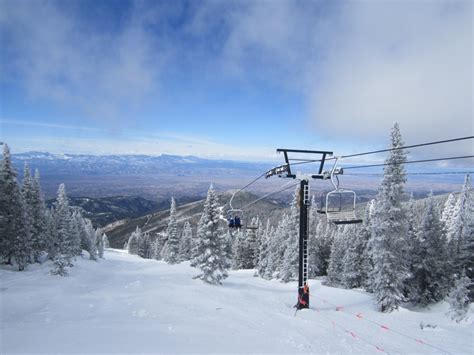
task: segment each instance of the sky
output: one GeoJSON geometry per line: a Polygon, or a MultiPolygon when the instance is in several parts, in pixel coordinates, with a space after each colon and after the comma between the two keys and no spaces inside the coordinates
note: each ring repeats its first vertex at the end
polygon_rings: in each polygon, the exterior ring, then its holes
{"type": "MultiPolygon", "coordinates": [[[[72,0],[68,1],[0,0],[0,140],[8,142],[13,152],[44,151],[60,153],[115,154],[172,154],[247,160],[274,159],[276,148],[327,150],[345,154],[387,147],[392,124],[399,122],[405,143],[410,144],[473,135],[473,6],[471,1],[195,1],[72,0]]],[[[438,146],[411,153],[423,157],[473,154],[473,144],[469,142],[438,146]]]]}

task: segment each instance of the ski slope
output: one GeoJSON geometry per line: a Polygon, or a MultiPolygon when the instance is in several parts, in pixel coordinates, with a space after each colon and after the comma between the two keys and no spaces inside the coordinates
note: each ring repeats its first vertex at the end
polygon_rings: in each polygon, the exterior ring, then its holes
{"type": "Polygon", "coordinates": [[[172,266],[160,261],[142,259],[119,250],[108,249],[104,260],[95,262],[82,258],[77,260],[68,277],[63,278],[50,276],[49,265],[34,265],[22,273],[0,269],[0,291],[1,313],[0,350],[1,354],[16,353],[217,353],[353,353],[374,354],[421,353],[432,354],[448,352],[454,354],[472,354],[474,329],[472,321],[456,324],[445,317],[446,303],[440,303],[427,310],[416,311],[404,309],[390,314],[383,314],[376,311],[371,295],[359,290],[345,290],[322,286],[318,280],[311,280],[311,309],[295,313],[293,305],[296,301],[296,283],[283,284],[277,281],[267,281],[253,276],[253,271],[232,271],[222,286],[213,286],[191,278],[199,273],[186,263],[172,266]],[[431,325],[421,329],[420,323],[431,325]]]}

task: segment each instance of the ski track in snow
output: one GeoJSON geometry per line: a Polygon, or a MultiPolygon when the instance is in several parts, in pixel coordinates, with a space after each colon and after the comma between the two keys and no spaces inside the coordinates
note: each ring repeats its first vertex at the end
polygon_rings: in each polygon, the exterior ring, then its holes
{"type": "Polygon", "coordinates": [[[23,273],[0,269],[0,353],[144,353],[323,353],[398,354],[417,353],[434,354],[443,352],[408,338],[419,339],[454,354],[472,354],[474,333],[472,321],[459,324],[450,321],[445,315],[447,308],[445,303],[434,305],[431,310],[413,311],[402,308],[397,312],[385,314],[376,311],[372,296],[360,290],[346,290],[322,286],[319,280],[310,280],[311,309],[295,312],[293,306],[296,301],[296,282],[283,284],[276,280],[268,281],[253,276],[254,270],[232,271],[221,286],[210,285],[191,278],[199,273],[187,263],[172,266],[160,261],[142,259],[119,250],[107,249],[104,260],[96,262],[78,258],[68,277],[60,278],[49,274],[49,265],[32,265],[23,273]],[[436,325],[436,328],[420,328],[421,323],[436,325]],[[382,329],[374,321],[396,331],[382,329]],[[333,305],[344,306],[339,312],[333,305]]]}

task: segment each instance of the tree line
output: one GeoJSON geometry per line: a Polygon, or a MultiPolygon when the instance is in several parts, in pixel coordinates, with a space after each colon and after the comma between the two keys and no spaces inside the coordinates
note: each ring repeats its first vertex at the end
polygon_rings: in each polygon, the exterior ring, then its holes
{"type": "Polygon", "coordinates": [[[99,229],[95,229],[89,219],[84,218],[80,210],[69,205],[65,185],[61,183],[58,189],[57,197],[51,208],[47,208],[41,188],[39,171],[36,169],[33,177],[27,164],[25,163],[23,178],[20,185],[17,180],[17,173],[12,165],[9,147],[5,143],[0,168],[0,260],[5,264],[14,265],[20,271],[24,271],[28,264],[39,263],[50,259],[53,263],[52,274],[64,276],[68,274],[68,268],[72,266],[75,258],[85,250],[89,253],[90,259],[103,258],[104,247],[108,246],[107,236],[99,229]]]}

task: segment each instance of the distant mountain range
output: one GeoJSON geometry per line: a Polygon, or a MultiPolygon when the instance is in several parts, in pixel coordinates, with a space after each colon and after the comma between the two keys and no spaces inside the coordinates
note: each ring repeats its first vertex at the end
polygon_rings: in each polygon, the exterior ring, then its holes
{"type": "Polygon", "coordinates": [[[222,175],[234,171],[254,172],[272,168],[273,163],[259,163],[224,160],[216,160],[204,159],[193,156],[182,156],[162,154],[158,156],[140,155],[88,155],[66,154],[56,154],[41,152],[26,152],[28,153],[12,154],[12,162],[19,172],[23,170],[25,160],[33,168],[38,168],[42,175],[54,174],[59,175],[77,174],[88,175],[120,175],[169,174],[177,176],[186,175],[222,175]]]}
{"type": "MultiPolygon", "coordinates": [[[[95,227],[101,227],[118,220],[129,218],[135,218],[162,209],[169,208],[169,201],[164,201],[160,202],[148,200],[138,196],[115,196],[113,197],[96,198],[82,197],[70,197],[69,202],[71,206],[79,207],[82,212],[83,216],[89,218],[93,223],[95,227]]],[[[50,206],[56,201],[53,199],[47,201],[47,205],[50,206]]]]}

